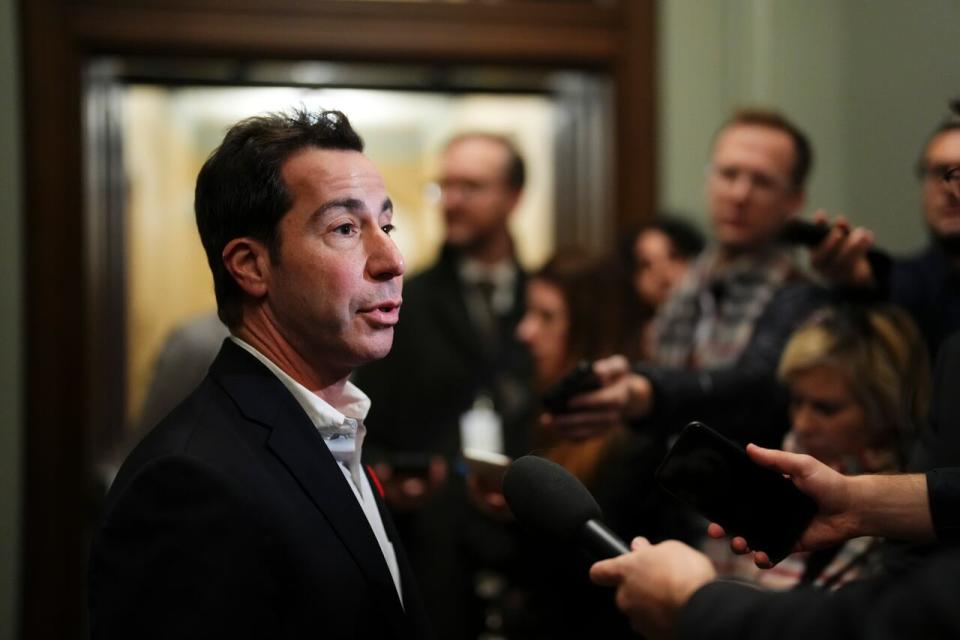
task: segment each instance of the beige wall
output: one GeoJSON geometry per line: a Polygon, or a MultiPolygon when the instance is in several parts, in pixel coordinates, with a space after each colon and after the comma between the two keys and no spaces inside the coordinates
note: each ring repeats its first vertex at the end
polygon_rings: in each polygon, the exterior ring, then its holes
{"type": "Polygon", "coordinates": [[[719,0],[665,0],[660,3],[660,200],[663,206],[684,210],[703,222],[702,176],[711,135],[731,109],[740,104],[766,104],[780,107],[811,134],[817,155],[806,211],[819,207],[841,212],[876,231],[881,245],[901,253],[924,245],[926,235],[918,213],[918,186],[910,171],[925,134],[946,114],[946,99],[960,93],[960,4],[955,0],[719,0]]]}
{"type": "Polygon", "coordinates": [[[20,316],[22,312],[21,291],[21,166],[19,124],[20,115],[17,18],[14,0],[0,0],[0,97],[0,139],[4,142],[0,158],[0,640],[14,639],[17,620],[20,518],[21,456],[21,357],[22,331],[20,316]]]}

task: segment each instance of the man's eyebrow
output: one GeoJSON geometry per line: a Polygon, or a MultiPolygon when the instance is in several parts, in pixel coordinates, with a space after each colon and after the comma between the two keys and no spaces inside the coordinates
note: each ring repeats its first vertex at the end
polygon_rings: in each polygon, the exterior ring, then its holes
{"type": "Polygon", "coordinates": [[[341,198],[329,201],[321,205],[314,213],[314,217],[319,217],[333,209],[345,209],[352,212],[364,210],[364,204],[360,199],[354,198],[341,198]]]}
{"type": "MultiPolygon", "coordinates": [[[[321,217],[329,211],[333,209],[344,209],[350,212],[357,212],[365,210],[365,206],[362,200],[355,198],[341,198],[326,202],[317,209],[314,213],[314,217],[321,217]]],[[[386,198],[382,203],[380,213],[393,210],[393,204],[390,198],[386,198]]]]}

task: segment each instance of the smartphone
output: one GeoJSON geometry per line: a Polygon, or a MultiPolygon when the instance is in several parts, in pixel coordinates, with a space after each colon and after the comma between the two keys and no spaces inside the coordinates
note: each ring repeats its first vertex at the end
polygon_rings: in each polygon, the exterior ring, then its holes
{"type": "Polygon", "coordinates": [[[693,422],[686,426],[656,472],[657,481],[669,493],[690,505],[706,518],[721,525],[730,536],[743,536],[752,549],[765,551],[773,562],[777,562],[790,553],[794,545],[817,511],[816,503],[780,473],[760,466],[751,460],[743,447],[701,423],[693,422]]]}
{"type": "Polygon", "coordinates": [[[778,237],[780,242],[787,244],[804,246],[809,247],[815,247],[820,244],[829,233],[832,227],[828,225],[821,225],[799,219],[791,219],[786,222],[778,237]]]}
{"type": "Polygon", "coordinates": [[[600,381],[594,373],[592,362],[585,360],[581,360],[570,374],[566,376],[556,384],[548,389],[542,396],[542,403],[547,410],[552,413],[562,413],[568,411],[568,400],[575,395],[600,388],[600,381]]]}
{"type": "Polygon", "coordinates": [[[464,448],[462,454],[467,470],[476,476],[487,487],[499,490],[503,476],[512,461],[510,457],[503,454],[472,448],[464,448]]]}
{"type": "Polygon", "coordinates": [[[429,472],[432,459],[435,455],[427,452],[407,451],[397,451],[389,454],[384,461],[389,465],[395,475],[408,476],[427,476],[429,472]]]}

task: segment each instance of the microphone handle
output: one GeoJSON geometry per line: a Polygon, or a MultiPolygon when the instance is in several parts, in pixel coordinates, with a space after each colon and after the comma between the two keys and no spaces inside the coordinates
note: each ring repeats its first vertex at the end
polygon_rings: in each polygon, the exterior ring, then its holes
{"type": "Polygon", "coordinates": [[[629,553],[629,549],[624,541],[599,520],[591,519],[585,522],[580,531],[580,538],[586,548],[598,559],[606,559],[629,553]]]}

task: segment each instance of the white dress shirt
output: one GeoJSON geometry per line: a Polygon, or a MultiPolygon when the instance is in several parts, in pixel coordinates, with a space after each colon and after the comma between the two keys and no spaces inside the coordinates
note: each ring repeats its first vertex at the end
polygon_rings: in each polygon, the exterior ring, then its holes
{"type": "Polygon", "coordinates": [[[365,428],[362,422],[369,410],[371,402],[363,392],[349,381],[345,383],[339,410],[295,380],[255,348],[236,336],[231,336],[231,340],[258,359],[280,380],[301,406],[322,437],[324,442],[335,458],[364,513],[375,536],[392,577],[401,603],[403,599],[399,568],[395,550],[387,535],[367,477],[361,468],[361,454],[365,428]]]}

